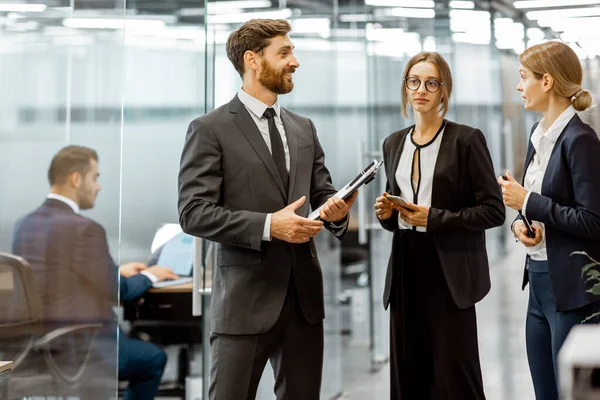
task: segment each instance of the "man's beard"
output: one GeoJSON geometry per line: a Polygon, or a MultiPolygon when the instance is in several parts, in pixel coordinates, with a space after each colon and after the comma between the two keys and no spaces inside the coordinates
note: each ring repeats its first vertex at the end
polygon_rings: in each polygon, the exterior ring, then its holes
{"type": "Polygon", "coordinates": [[[287,67],[279,71],[276,70],[269,65],[266,60],[263,59],[261,64],[262,70],[259,79],[262,86],[277,94],[285,94],[291,92],[294,86],[293,82],[287,80],[283,75],[287,73],[293,73],[295,69],[287,67]]]}

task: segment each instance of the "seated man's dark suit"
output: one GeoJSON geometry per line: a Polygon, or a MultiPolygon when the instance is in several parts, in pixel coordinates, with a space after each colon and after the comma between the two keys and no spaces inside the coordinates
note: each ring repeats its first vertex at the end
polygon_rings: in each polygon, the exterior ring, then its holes
{"type": "MultiPolygon", "coordinates": [[[[37,209],[20,220],[15,228],[13,244],[13,253],[26,259],[31,265],[42,303],[44,320],[50,324],[63,324],[89,322],[102,322],[109,327],[114,326],[115,316],[111,308],[117,301],[117,284],[121,301],[127,301],[138,297],[151,287],[151,279],[142,275],[118,279],[118,269],[110,255],[104,228],[94,221],[78,214],[64,201],[49,198],[37,209]]],[[[166,362],[166,355],[159,347],[151,343],[130,339],[120,331],[118,379],[130,381],[125,399],[152,399],[156,394],[166,362]]]]}

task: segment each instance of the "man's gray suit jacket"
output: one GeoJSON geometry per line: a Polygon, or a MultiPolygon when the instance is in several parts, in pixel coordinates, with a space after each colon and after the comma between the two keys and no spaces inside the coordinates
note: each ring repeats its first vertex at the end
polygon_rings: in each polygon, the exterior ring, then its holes
{"type": "MultiPolygon", "coordinates": [[[[313,240],[303,244],[290,244],[279,240],[261,241],[267,214],[276,212],[303,196],[308,200],[295,212],[301,216],[308,216],[310,206],[315,209],[336,193],[324,161],[324,154],[311,120],[281,108],[281,116],[288,142],[290,157],[289,189],[285,191],[270,152],[254,120],[236,95],[230,102],[190,122],[182,154],[179,178],[179,218],[182,229],[189,234],[219,243],[216,268],[213,274],[212,291],[212,331],[221,334],[257,334],[267,332],[277,321],[284,302],[292,273],[303,315],[310,324],[320,323],[324,318],[323,277],[313,240]]],[[[345,234],[347,225],[336,234],[339,239],[345,234]]],[[[330,230],[336,230],[328,224],[324,225],[330,230]]]]}

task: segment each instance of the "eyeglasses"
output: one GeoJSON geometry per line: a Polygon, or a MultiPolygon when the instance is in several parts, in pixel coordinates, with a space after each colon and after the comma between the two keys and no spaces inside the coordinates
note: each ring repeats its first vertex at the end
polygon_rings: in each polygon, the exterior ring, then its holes
{"type": "MultiPolygon", "coordinates": [[[[434,79],[429,79],[424,82],[425,84],[425,89],[430,93],[436,93],[441,87],[444,84],[434,79]]],[[[410,90],[415,91],[419,89],[422,83],[420,79],[414,77],[410,77],[405,79],[405,83],[406,87],[410,90]]]]}

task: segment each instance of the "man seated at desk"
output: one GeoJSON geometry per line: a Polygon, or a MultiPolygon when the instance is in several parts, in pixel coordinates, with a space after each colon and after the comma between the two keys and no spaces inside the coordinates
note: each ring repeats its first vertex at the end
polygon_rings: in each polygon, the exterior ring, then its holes
{"type": "MultiPolygon", "coordinates": [[[[27,260],[31,265],[42,302],[44,319],[53,322],[75,323],[105,321],[108,327],[115,318],[112,308],[117,298],[117,270],[121,274],[119,289],[121,301],[127,301],[140,296],[150,288],[153,282],[178,278],[170,268],[155,266],[147,267],[142,263],[128,263],[118,269],[110,255],[105,230],[100,224],[79,214],[80,210],[93,208],[100,186],[98,182],[98,156],[94,150],[77,146],[66,146],[53,157],[48,173],[51,191],[44,203],[17,223],[13,244],[13,252],[27,260]]],[[[153,399],[156,395],[167,359],[164,351],[154,344],[129,338],[120,331],[118,349],[118,379],[130,381],[124,399],[153,399]]]]}

